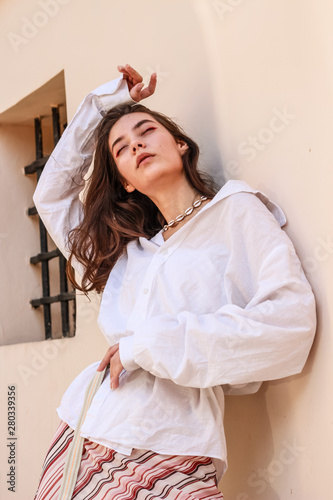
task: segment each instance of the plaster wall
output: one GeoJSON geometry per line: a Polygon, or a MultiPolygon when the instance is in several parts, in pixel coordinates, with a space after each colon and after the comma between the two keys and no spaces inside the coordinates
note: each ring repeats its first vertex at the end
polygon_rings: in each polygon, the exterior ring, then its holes
{"type": "MultiPolygon", "coordinates": [[[[333,128],[332,94],[333,64],[331,55],[333,4],[328,0],[214,1],[202,0],[134,1],[86,0],[4,1],[0,4],[0,18],[2,65],[6,70],[1,77],[0,114],[64,69],[65,75],[68,119],[72,117],[84,95],[98,85],[117,76],[116,65],[129,62],[147,77],[152,70],[159,73],[158,91],[146,104],[175,118],[201,146],[203,165],[221,181],[231,178],[241,178],[265,192],[284,209],[288,219],[286,230],[294,243],[316,295],[318,306],[318,332],[307,366],[301,375],[265,384],[255,396],[227,397],[225,422],[229,452],[229,469],[220,486],[227,500],[282,500],[333,499],[331,488],[332,440],[333,378],[331,321],[333,254],[331,219],[332,207],[331,132],[333,128]]],[[[23,500],[33,495],[47,448],[58,421],[55,410],[66,387],[86,365],[102,357],[107,346],[96,326],[97,297],[90,303],[78,297],[78,334],[72,339],[4,346],[0,348],[1,383],[0,388],[1,476],[0,495],[4,500],[14,497],[3,480],[7,468],[6,427],[7,386],[16,383],[18,426],[16,499],[23,500]]],[[[16,256],[6,254],[6,263],[1,261],[1,274],[16,256]]],[[[7,233],[6,218],[1,218],[0,233],[7,233]]],[[[30,134],[22,130],[23,141],[30,134]]]]}

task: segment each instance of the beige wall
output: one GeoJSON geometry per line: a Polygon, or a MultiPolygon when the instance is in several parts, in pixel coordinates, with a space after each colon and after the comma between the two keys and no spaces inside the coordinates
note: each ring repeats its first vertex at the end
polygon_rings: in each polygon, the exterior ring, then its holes
{"type": "MultiPolygon", "coordinates": [[[[2,202],[2,209],[0,213],[0,255],[2,283],[1,294],[0,345],[16,344],[22,342],[40,341],[45,338],[43,312],[42,307],[35,309],[30,305],[30,300],[41,297],[42,293],[41,270],[41,265],[30,265],[30,257],[40,253],[40,241],[38,216],[27,216],[27,209],[33,206],[32,196],[36,186],[37,178],[36,174],[25,175],[23,168],[35,159],[35,146],[34,127],[29,124],[25,125],[11,125],[3,122],[0,126],[0,156],[1,171],[0,198],[2,202]]],[[[50,294],[55,295],[59,293],[59,284],[58,259],[54,259],[49,262],[50,294]]],[[[60,304],[55,304],[51,306],[53,338],[61,337],[61,325],[60,304]]],[[[43,128],[43,143],[45,155],[52,151],[52,130],[48,126],[43,128]]],[[[48,237],[48,248],[51,252],[55,247],[54,242],[48,237]]]]}
{"type": "Polygon", "coordinates": [[[0,125],[0,158],[1,172],[0,195],[1,202],[0,221],[0,246],[1,280],[2,284],[1,291],[0,345],[18,342],[26,336],[32,340],[37,340],[41,338],[38,334],[42,327],[40,314],[31,315],[31,307],[29,301],[35,294],[40,282],[39,272],[35,267],[28,264],[30,256],[38,253],[39,240],[37,216],[33,219],[26,216],[26,211],[32,204],[32,198],[35,182],[23,174],[23,167],[34,159],[34,131],[32,126],[8,125],[0,125]]]}
{"type": "MultiPolygon", "coordinates": [[[[333,4],[328,0],[270,0],[226,0],[140,1],[80,0],[2,1],[0,5],[0,22],[2,58],[2,91],[0,95],[0,113],[64,69],[69,119],[85,94],[94,87],[116,76],[116,64],[129,62],[146,75],[156,69],[160,75],[158,91],[148,104],[175,117],[200,144],[203,152],[203,164],[221,178],[240,178],[263,190],[282,206],[289,220],[286,230],[294,242],[317,297],[319,325],[316,341],[304,372],[299,376],[265,384],[257,395],[227,398],[226,425],[230,468],[221,484],[226,500],[282,500],[331,499],[332,429],[332,392],[333,374],[331,329],[332,313],[329,304],[333,297],[332,282],[333,254],[331,221],[332,205],[331,132],[333,128],[332,96],[333,64],[331,54],[333,4]]],[[[17,384],[18,437],[17,499],[31,498],[37,483],[43,458],[57,423],[55,410],[67,385],[87,364],[101,358],[106,346],[94,320],[98,305],[96,301],[88,306],[81,298],[78,305],[78,335],[73,339],[1,347],[0,433],[3,437],[0,452],[0,471],[7,471],[6,388],[8,384],[17,384]]],[[[0,499],[13,498],[2,479],[0,486],[0,499]]],[[[12,261],[13,255],[0,264],[4,270],[12,261]]],[[[5,321],[10,321],[7,311],[1,313],[5,321]]],[[[0,300],[7,293],[2,285],[0,300]]],[[[5,169],[1,160],[1,177],[5,169]]]]}

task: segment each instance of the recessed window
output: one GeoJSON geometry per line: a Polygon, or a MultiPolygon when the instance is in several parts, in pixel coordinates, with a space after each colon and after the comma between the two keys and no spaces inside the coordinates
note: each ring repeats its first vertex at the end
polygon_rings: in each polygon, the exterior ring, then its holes
{"type": "Polygon", "coordinates": [[[0,191],[6,210],[0,217],[0,264],[2,276],[5,276],[6,292],[1,292],[1,300],[5,307],[1,316],[1,345],[39,340],[75,336],[75,292],[66,277],[66,261],[48,234],[33,205],[32,196],[40,175],[49,156],[66,126],[66,106],[64,76],[62,72],[14,106],[0,115],[0,158],[3,164],[0,191]]]}

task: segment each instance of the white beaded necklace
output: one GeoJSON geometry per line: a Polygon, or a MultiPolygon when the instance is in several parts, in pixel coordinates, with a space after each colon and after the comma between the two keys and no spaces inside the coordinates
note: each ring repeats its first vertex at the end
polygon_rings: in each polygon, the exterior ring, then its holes
{"type": "Polygon", "coordinates": [[[168,227],[174,227],[186,217],[192,214],[193,210],[201,206],[202,202],[208,199],[208,197],[206,196],[201,196],[200,199],[196,200],[191,206],[184,211],[184,213],[179,215],[174,219],[169,222],[165,225],[164,224],[163,230],[166,231],[170,228],[168,227]]]}

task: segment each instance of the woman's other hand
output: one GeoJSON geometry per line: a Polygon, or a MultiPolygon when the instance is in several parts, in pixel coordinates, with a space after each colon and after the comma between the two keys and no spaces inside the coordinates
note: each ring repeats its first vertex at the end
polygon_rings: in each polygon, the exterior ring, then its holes
{"type": "Polygon", "coordinates": [[[119,344],[115,344],[115,345],[109,348],[96,371],[103,371],[107,366],[110,362],[110,381],[111,389],[115,389],[119,387],[119,377],[124,368],[121,362],[119,352],[119,344]]]}
{"type": "Polygon", "coordinates": [[[152,95],[155,90],[157,81],[157,77],[156,73],[151,73],[150,80],[148,85],[145,89],[142,76],[133,68],[127,64],[124,66],[117,66],[118,71],[122,73],[128,84],[130,94],[133,100],[137,102],[152,95]]]}

